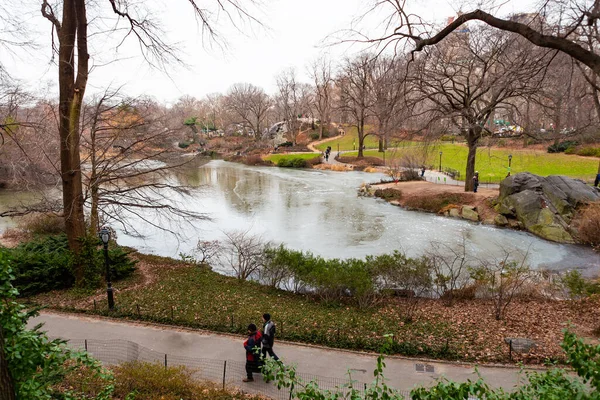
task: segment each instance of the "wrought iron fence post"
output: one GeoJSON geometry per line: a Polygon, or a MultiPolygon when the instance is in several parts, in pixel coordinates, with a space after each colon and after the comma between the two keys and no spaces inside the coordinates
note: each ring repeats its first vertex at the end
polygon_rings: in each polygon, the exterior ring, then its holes
{"type": "Polygon", "coordinates": [[[85,339],[84,342],[85,351],[87,352],[88,350],[88,346],[87,339],[85,339]]]}
{"type": "Polygon", "coordinates": [[[167,370],[168,363],[167,360],[167,355],[165,352],[164,358],[164,362],[165,370],[167,370]]]}
{"type": "Polygon", "coordinates": [[[222,379],[223,386],[223,390],[225,390],[226,380],[226,374],[227,360],[224,361],[223,376],[223,381],[222,379]]]}

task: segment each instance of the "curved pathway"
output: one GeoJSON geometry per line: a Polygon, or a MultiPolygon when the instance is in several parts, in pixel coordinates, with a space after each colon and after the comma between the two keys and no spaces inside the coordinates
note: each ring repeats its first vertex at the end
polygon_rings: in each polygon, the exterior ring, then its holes
{"type": "MultiPolygon", "coordinates": [[[[119,339],[132,341],[155,351],[172,355],[220,360],[244,360],[244,353],[241,336],[229,335],[165,326],[127,322],[102,318],[91,318],[74,315],[43,312],[39,317],[31,319],[28,325],[32,327],[39,323],[44,323],[42,330],[47,331],[49,336],[72,340],[80,339],[111,340],[119,339]]],[[[330,349],[292,343],[276,342],[274,349],[284,362],[296,364],[299,372],[340,379],[346,379],[348,370],[353,370],[352,378],[362,382],[372,382],[377,356],[373,354],[330,349]]],[[[416,386],[431,386],[439,377],[446,377],[455,381],[477,380],[473,365],[446,362],[428,361],[399,357],[387,357],[385,375],[390,386],[402,390],[409,390],[416,386]],[[416,372],[417,364],[426,364],[431,372],[416,372]]],[[[520,382],[519,368],[499,366],[481,366],[477,369],[487,383],[494,387],[502,387],[509,390],[520,382]]]]}

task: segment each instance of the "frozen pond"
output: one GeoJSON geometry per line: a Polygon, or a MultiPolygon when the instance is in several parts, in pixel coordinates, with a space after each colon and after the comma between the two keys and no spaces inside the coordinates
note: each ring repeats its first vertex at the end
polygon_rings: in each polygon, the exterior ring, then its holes
{"type": "Polygon", "coordinates": [[[252,167],[221,161],[212,161],[206,165],[178,175],[176,179],[196,188],[191,197],[182,198],[175,194],[169,194],[170,198],[188,209],[205,213],[212,220],[177,223],[170,223],[163,218],[153,221],[180,233],[179,238],[142,223],[136,216],[126,216],[144,237],[131,236],[120,232],[119,243],[137,248],[144,252],[176,257],[181,253],[191,253],[198,240],[222,239],[226,231],[249,230],[277,243],[282,243],[291,248],[308,251],[326,257],[348,258],[391,252],[397,248],[412,256],[422,255],[435,242],[451,246],[459,245],[465,237],[469,253],[474,257],[486,259],[500,254],[503,250],[528,252],[530,266],[557,269],[580,268],[587,274],[597,273],[600,268],[600,255],[585,247],[552,243],[526,233],[418,212],[407,211],[377,199],[357,197],[357,189],[361,183],[378,181],[383,175],[355,172],[342,173],[338,172],[260,167],[252,167]]]}

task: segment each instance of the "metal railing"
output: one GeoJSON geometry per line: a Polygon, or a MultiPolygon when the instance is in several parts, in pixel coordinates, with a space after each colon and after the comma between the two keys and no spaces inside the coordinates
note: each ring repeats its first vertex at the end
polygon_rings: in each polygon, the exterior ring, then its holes
{"type": "MultiPolygon", "coordinates": [[[[149,349],[134,342],[123,340],[107,340],[73,339],[66,342],[71,349],[83,350],[107,366],[136,361],[152,363],[157,363],[166,367],[173,366],[184,366],[190,369],[195,379],[209,381],[220,385],[224,388],[238,389],[246,393],[264,395],[276,400],[287,400],[295,398],[288,388],[277,389],[274,384],[264,382],[260,374],[256,374],[255,381],[250,383],[242,383],[242,379],[246,377],[245,362],[233,360],[223,360],[187,357],[159,352],[149,349]]],[[[326,377],[300,372],[296,374],[305,382],[315,381],[321,389],[347,391],[351,387],[363,393],[367,386],[367,383],[355,380],[326,377]]],[[[408,391],[403,391],[402,395],[410,399],[408,391]]]]}

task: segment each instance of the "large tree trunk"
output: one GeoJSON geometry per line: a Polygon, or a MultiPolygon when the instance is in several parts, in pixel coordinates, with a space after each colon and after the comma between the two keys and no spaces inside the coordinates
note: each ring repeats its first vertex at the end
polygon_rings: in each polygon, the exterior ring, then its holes
{"type": "MultiPolygon", "coordinates": [[[[79,123],[83,97],[86,87],[88,75],[87,26],[85,0],[64,0],[62,25],[59,34],[59,62],[60,120],[59,125],[61,169],[63,196],[63,206],[66,230],[70,249],[76,256],[81,250],[81,237],[85,236],[85,227],[79,139],[79,123]],[[77,77],[75,73],[75,41],[77,41],[77,77]]],[[[74,266],[74,272],[77,284],[82,284],[84,276],[84,268],[82,262],[76,262],[74,266]]]]}
{"type": "Polygon", "coordinates": [[[16,398],[14,383],[12,377],[8,368],[8,364],[5,356],[4,345],[5,345],[4,341],[3,330],[0,325],[0,400],[15,400],[16,398]]]}
{"type": "Polygon", "coordinates": [[[465,192],[472,192],[474,188],[473,179],[475,171],[475,167],[477,146],[480,135],[480,133],[477,133],[474,128],[469,128],[467,137],[468,153],[465,177],[465,192]]]}
{"type": "Polygon", "coordinates": [[[595,108],[598,120],[600,123],[600,101],[598,97],[598,92],[596,89],[592,89],[593,91],[592,96],[594,103],[595,108]]]}
{"type": "Polygon", "coordinates": [[[363,158],[364,156],[363,152],[364,138],[364,123],[362,120],[357,127],[358,139],[358,158],[363,158]]]}

